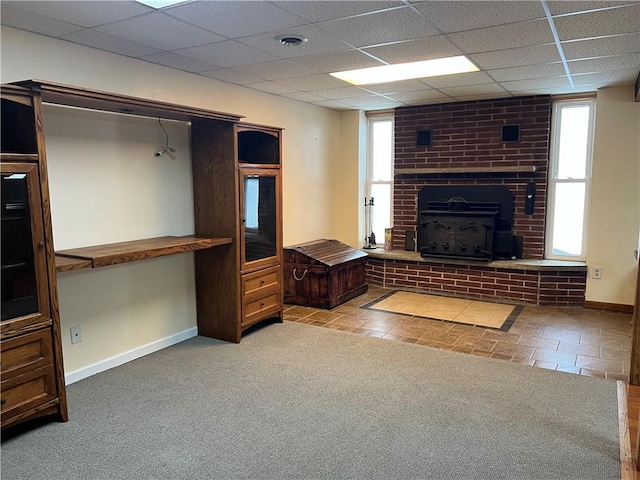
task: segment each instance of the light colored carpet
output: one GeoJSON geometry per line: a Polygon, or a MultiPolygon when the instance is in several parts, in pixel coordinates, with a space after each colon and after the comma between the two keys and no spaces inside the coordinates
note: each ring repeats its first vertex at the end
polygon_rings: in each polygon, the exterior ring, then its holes
{"type": "Polygon", "coordinates": [[[614,382],[445,351],[289,322],[268,325],[245,336],[239,345],[198,337],[73,384],[68,389],[70,422],[48,424],[11,439],[4,439],[1,452],[2,479],[56,480],[143,479],[493,479],[577,480],[620,479],[616,386],[614,382]]]}
{"type": "Polygon", "coordinates": [[[497,329],[502,328],[505,323],[514,313],[516,306],[425,294],[401,291],[397,291],[380,300],[368,305],[367,308],[402,314],[479,326],[497,329]]]}

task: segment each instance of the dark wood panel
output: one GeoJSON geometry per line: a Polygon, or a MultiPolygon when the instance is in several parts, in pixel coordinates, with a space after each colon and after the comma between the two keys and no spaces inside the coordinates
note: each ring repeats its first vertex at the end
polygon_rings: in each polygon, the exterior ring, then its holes
{"type": "Polygon", "coordinates": [[[29,163],[33,163],[38,162],[39,158],[37,153],[30,154],[10,153],[0,153],[0,162],[12,162],[29,163]]]}
{"type": "Polygon", "coordinates": [[[221,247],[214,252],[206,251],[195,252],[195,268],[198,334],[237,343],[241,339],[239,255],[239,221],[238,176],[236,162],[236,143],[235,126],[228,123],[211,120],[197,120],[192,123],[191,133],[193,177],[194,181],[194,209],[195,231],[197,235],[231,237],[235,242],[231,245],[221,247]]]}
{"type": "Polygon", "coordinates": [[[163,256],[209,248],[232,243],[232,238],[209,238],[190,236],[179,237],[167,236],[148,239],[72,249],[58,251],[56,255],[67,257],[90,260],[94,268],[130,262],[163,256]]]}
{"type": "Polygon", "coordinates": [[[185,121],[189,121],[199,118],[206,118],[237,122],[242,116],[194,107],[106,92],[79,87],[38,80],[30,80],[16,83],[16,85],[24,86],[41,92],[43,102],[85,108],[90,109],[156,118],[164,118],[185,121]]]}
{"type": "MultiPolygon", "coordinates": [[[[42,217],[45,240],[45,249],[47,276],[47,284],[49,295],[49,302],[53,343],[54,365],[57,389],[57,399],[54,399],[57,416],[62,421],[68,421],[67,401],[62,346],[59,306],[57,290],[57,280],[55,270],[55,254],[53,240],[53,228],[51,216],[51,209],[48,179],[48,167],[44,129],[44,120],[42,104],[42,98],[39,92],[33,92],[33,97],[35,128],[38,150],[40,181],[40,188],[42,204],[42,217]]],[[[43,414],[48,410],[41,405],[33,409],[33,415],[43,414]]]]}
{"type": "Polygon", "coordinates": [[[1,382],[0,386],[2,401],[1,411],[2,415],[1,423],[3,427],[10,422],[12,417],[48,402],[56,398],[57,394],[56,381],[54,367],[51,365],[16,377],[12,377],[1,382]]]}
{"type": "Polygon", "coordinates": [[[52,333],[50,328],[44,328],[28,334],[15,337],[1,342],[2,365],[2,378],[6,379],[26,373],[31,370],[43,367],[53,363],[52,333]]]}

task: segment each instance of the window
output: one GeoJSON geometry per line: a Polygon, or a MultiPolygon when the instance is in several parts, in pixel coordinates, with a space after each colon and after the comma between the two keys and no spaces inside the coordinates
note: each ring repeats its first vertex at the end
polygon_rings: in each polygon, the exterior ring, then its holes
{"type": "MultiPolygon", "coordinates": [[[[374,198],[374,204],[372,211],[372,221],[371,230],[375,236],[376,244],[384,244],[385,238],[384,234],[385,228],[392,228],[393,172],[393,160],[394,154],[393,143],[394,127],[393,114],[378,115],[368,118],[368,125],[367,184],[367,198],[374,198]]],[[[368,237],[370,232],[365,232],[368,237]]],[[[368,226],[368,217],[366,221],[368,226]]]]}
{"type": "Polygon", "coordinates": [[[555,102],[553,110],[553,121],[552,125],[548,216],[547,227],[546,258],[575,260],[585,260],[586,226],[590,185],[595,105],[594,100],[555,102]]]}

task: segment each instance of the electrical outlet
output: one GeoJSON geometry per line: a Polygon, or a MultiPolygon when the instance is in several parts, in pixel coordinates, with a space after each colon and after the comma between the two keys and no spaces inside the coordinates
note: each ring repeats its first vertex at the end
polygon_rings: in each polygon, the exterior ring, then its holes
{"type": "Polygon", "coordinates": [[[602,271],[602,267],[600,266],[596,266],[592,268],[592,278],[595,279],[602,279],[603,272],[602,271]]]}
{"type": "Polygon", "coordinates": [[[71,338],[71,343],[73,344],[80,343],[82,340],[82,336],[81,327],[82,326],[78,325],[70,328],[71,338]]]}

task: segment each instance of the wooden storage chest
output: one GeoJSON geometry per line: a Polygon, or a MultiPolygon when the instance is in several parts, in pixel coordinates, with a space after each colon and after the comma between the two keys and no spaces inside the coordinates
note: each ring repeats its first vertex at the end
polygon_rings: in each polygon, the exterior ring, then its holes
{"type": "Polygon", "coordinates": [[[284,299],[285,303],[325,308],[332,308],[366,292],[368,288],[365,279],[365,266],[368,255],[364,252],[353,248],[336,240],[323,239],[284,248],[284,299]]]}

